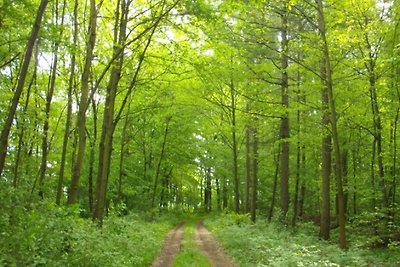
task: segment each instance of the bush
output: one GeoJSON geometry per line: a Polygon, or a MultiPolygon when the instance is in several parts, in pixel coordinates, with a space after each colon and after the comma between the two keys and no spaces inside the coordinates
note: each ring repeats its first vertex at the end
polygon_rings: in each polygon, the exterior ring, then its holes
{"type": "Polygon", "coordinates": [[[400,252],[392,250],[376,251],[354,247],[347,251],[340,250],[337,244],[319,240],[313,233],[317,232],[315,228],[310,233],[310,226],[306,225],[303,229],[301,223],[299,226],[300,230],[292,231],[287,227],[279,223],[269,223],[260,221],[255,224],[247,223],[242,223],[238,225],[234,216],[229,214],[222,216],[214,217],[205,221],[206,224],[221,242],[231,256],[237,259],[241,266],[353,266],[398,266],[400,263],[400,252]]]}
{"type": "Polygon", "coordinates": [[[168,223],[146,222],[136,215],[122,217],[117,214],[107,217],[101,230],[90,219],[84,219],[79,216],[80,212],[78,206],[66,207],[60,207],[44,201],[40,204],[26,209],[20,202],[12,212],[10,208],[0,215],[0,266],[114,266],[148,266],[160,249],[166,233],[171,227],[168,223]]]}

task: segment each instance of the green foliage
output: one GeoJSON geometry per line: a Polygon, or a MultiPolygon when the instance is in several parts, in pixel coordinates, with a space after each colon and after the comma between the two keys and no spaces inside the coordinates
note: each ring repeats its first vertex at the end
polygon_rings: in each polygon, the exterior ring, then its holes
{"type": "MultiPolygon", "coordinates": [[[[2,266],[148,266],[161,247],[164,238],[171,225],[164,222],[147,222],[134,215],[123,217],[111,214],[105,221],[101,230],[90,219],[83,219],[79,217],[80,210],[76,207],[59,207],[47,202],[40,203],[34,208],[17,208],[24,206],[19,201],[14,212],[0,214],[0,262],[2,266]]],[[[11,203],[2,202],[3,206],[11,203]]]]}
{"type": "Polygon", "coordinates": [[[336,245],[320,240],[314,235],[316,228],[309,225],[301,225],[299,231],[294,231],[284,227],[280,224],[274,223],[258,222],[254,224],[247,223],[238,225],[234,216],[229,214],[224,216],[215,217],[206,221],[207,225],[221,242],[229,254],[237,259],[241,266],[394,266],[400,263],[400,254],[398,250],[373,251],[355,247],[347,251],[340,250],[336,245]]]}

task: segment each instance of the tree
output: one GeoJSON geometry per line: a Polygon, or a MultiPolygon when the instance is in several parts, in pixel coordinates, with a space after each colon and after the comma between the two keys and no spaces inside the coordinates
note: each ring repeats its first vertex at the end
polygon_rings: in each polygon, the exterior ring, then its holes
{"type": "Polygon", "coordinates": [[[318,24],[318,28],[322,43],[322,47],[323,55],[325,66],[324,66],[326,78],[323,84],[326,86],[328,98],[330,114],[330,119],[334,151],[335,155],[336,181],[338,200],[339,233],[339,243],[341,248],[345,249],[347,246],[346,234],[345,229],[345,208],[343,188],[342,181],[342,171],[341,156],[338,133],[337,124],[336,106],[335,105],[333,90],[332,71],[331,67],[330,58],[329,46],[326,35],[326,30],[324,12],[324,6],[322,0],[317,0],[318,24]]]}
{"type": "Polygon", "coordinates": [[[90,10],[87,40],[86,55],[84,67],[81,80],[79,108],[77,117],[76,128],[78,135],[78,145],[76,157],[73,163],[73,170],[69,190],[68,199],[68,203],[72,204],[76,203],[78,195],[78,189],[85,152],[86,142],[86,112],[89,101],[89,79],[91,72],[91,68],[93,61],[97,29],[97,17],[99,6],[97,8],[95,0],[90,0],[90,10]]]}
{"type": "Polygon", "coordinates": [[[24,87],[27,74],[33,51],[35,44],[40,28],[44,12],[49,1],[47,0],[41,0],[39,7],[37,11],[31,34],[30,35],[27,43],[23,60],[19,74],[16,86],[13,97],[11,101],[10,106],[8,110],[7,117],[0,135],[0,176],[3,172],[8,148],[8,140],[13,121],[22,92],[24,87]]]}
{"type": "Polygon", "coordinates": [[[284,1],[281,17],[281,30],[280,34],[281,40],[281,49],[280,53],[281,61],[280,69],[281,73],[281,99],[284,110],[281,120],[280,132],[281,146],[282,151],[281,152],[280,185],[280,205],[283,216],[286,216],[289,208],[289,151],[290,143],[289,145],[290,132],[289,119],[287,110],[289,105],[289,96],[288,91],[289,87],[288,80],[289,80],[288,73],[288,47],[289,43],[288,38],[288,12],[287,7],[288,3],[284,1]]]}

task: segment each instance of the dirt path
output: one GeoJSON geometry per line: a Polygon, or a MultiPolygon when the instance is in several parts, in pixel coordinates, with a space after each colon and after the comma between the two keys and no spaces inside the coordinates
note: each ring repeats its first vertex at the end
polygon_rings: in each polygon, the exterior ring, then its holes
{"type": "Polygon", "coordinates": [[[208,258],[210,262],[213,267],[234,267],[238,266],[227,256],[222,247],[215,239],[209,231],[204,227],[202,222],[197,224],[196,233],[196,241],[199,247],[204,253],[208,258]]]}
{"type": "MultiPolygon", "coordinates": [[[[195,235],[195,241],[199,248],[209,260],[212,267],[236,267],[237,265],[227,256],[222,247],[215,239],[209,231],[204,227],[202,222],[197,224],[195,235]]],[[[169,233],[165,241],[161,252],[158,256],[154,261],[151,267],[168,267],[172,266],[173,261],[181,249],[181,244],[184,237],[184,223],[181,223],[173,230],[169,233]]]]}
{"type": "Polygon", "coordinates": [[[179,252],[181,248],[181,244],[184,234],[184,223],[181,223],[173,230],[169,233],[165,241],[162,249],[161,252],[157,258],[156,258],[151,266],[154,267],[168,267],[172,265],[174,259],[179,252]]]}

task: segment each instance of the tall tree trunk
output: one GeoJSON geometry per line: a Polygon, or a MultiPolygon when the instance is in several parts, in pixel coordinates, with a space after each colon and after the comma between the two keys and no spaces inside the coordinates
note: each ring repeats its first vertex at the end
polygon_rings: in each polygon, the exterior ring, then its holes
{"type": "Polygon", "coordinates": [[[217,199],[217,210],[220,211],[221,211],[221,190],[220,179],[216,177],[215,179],[216,183],[216,187],[217,199]]]}
{"type": "Polygon", "coordinates": [[[281,150],[280,145],[278,148],[278,155],[277,153],[275,160],[274,158],[275,168],[273,183],[272,194],[270,206],[268,216],[268,221],[271,222],[273,215],[276,199],[276,195],[278,180],[280,163],[279,165],[279,162],[281,150]]]}
{"type": "Polygon", "coordinates": [[[97,131],[98,111],[98,102],[97,104],[93,97],[92,96],[91,103],[92,103],[93,125],[93,134],[91,139],[90,140],[90,153],[89,160],[88,181],[88,209],[91,214],[93,213],[93,208],[94,199],[93,201],[94,196],[93,189],[94,165],[95,167],[95,149],[97,142],[97,135],[98,129],[97,131]]]}
{"type": "Polygon", "coordinates": [[[230,88],[230,98],[231,120],[231,124],[232,146],[233,171],[234,197],[234,208],[236,213],[240,213],[240,201],[239,197],[240,197],[239,189],[238,166],[238,153],[237,140],[236,117],[236,95],[235,86],[233,80],[234,79],[231,79],[230,88]]]}
{"type": "Polygon", "coordinates": [[[333,92],[333,86],[331,65],[330,58],[329,45],[327,41],[326,34],[323,0],[317,0],[318,22],[318,27],[321,38],[322,44],[323,57],[325,58],[326,79],[325,83],[328,93],[329,104],[330,112],[330,117],[332,132],[332,136],[335,159],[336,175],[336,183],[338,199],[338,204],[339,234],[339,244],[342,249],[347,248],[346,232],[345,227],[346,220],[345,215],[344,199],[342,175],[342,171],[341,154],[340,149],[338,132],[337,125],[337,120],[336,109],[333,92]]]}
{"type": "Polygon", "coordinates": [[[169,170],[165,169],[163,174],[162,189],[160,196],[160,204],[159,202],[160,209],[164,209],[168,208],[169,199],[170,191],[170,186],[171,182],[170,182],[172,174],[173,168],[171,167],[170,166],[169,170]]]}
{"type": "Polygon", "coordinates": [[[280,132],[281,146],[282,152],[281,150],[280,187],[280,207],[284,217],[286,217],[289,207],[289,141],[290,135],[289,116],[288,112],[289,102],[288,88],[289,90],[287,69],[288,67],[288,43],[289,45],[288,36],[288,11],[285,5],[281,18],[281,67],[281,102],[284,109],[284,113],[282,116],[281,121],[280,132]]]}
{"type": "MultiPolygon", "coordinates": [[[[245,183],[245,199],[244,212],[249,214],[250,210],[250,200],[251,170],[251,155],[250,157],[251,151],[251,130],[249,125],[247,125],[246,128],[246,137],[245,146],[246,162],[245,183]]],[[[247,103],[246,106],[246,111],[249,112],[249,103],[247,103]]]]}
{"type": "Polygon", "coordinates": [[[110,79],[107,87],[105,105],[103,114],[102,129],[101,136],[99,142],[99,153],[98,170],[96,184],[96,190],[94,202],[93,219],[98,221],[99,225],[102,226],[103,219],[106,200],[106,193],[110,168],[110,163],[112,151],[113,139],[113,133],[116,125],[114,123],[114,113],[115,101],[119,82],[121,78],[121,73],[123,62],[124,48],[126,37],[127,18],[128,14],[129,6],[124,0],[119,0],[117,3],[114,39],[114,43],[113,58],[117,58],[116,59],[111,70],[110,79]]]}
{"type": "MultiPolygon", "coordinates": [[[[71,57],[70,70],[68,86],[67,101],[67,111],[66,122],[64,132],[62,150],[58,182],[57,187],[56,200],[56,204],[59,205],[61,204],[61,200],[63,188],[65,171],[66,160],[68,147],[68,143],[71,129],[72,115],[72,97],[75,86],[75,81],[76,54],[72,52],[71,57]]],[[[78,0],[75,0],[74,7],[73,16],[74,20],[73,39],[73,43],[77,46],[78,38],[78,0]]]]}
{"type": "Polygon", "coordinates": [[[366,41],[369,52],[369,57],[366,66],[368,70],[369,76],[369,89],[373,119],[374,137],[374,141],[376,144],[376,156],[380,186],[382,194],[383,206],[388,209],[389,203],[389,199],[386,186],[384,167],[383,158],[383,153],[384,155],[382,144],[382,132],[383,128],[382,126],[381,117],[376,88],[376,76],[375,69],[376,59],[370,50],[374,49],[370,46],[367,36],[366,41]]]}
{"type": "MultiPolygon", "coordinates": [[[[298,109],[296,114],[297,132],[297,136],[298,140],[297,142],[296,165],[296,174],[295,189],[293,203],[293,208],[292,227],[295,227],[296,225],[299,214],[299,201],[300,181],[302,177],[301,172],[302,174],[302,154],[303,150],[302,149],[304,146],[301,145],[302,133],[301,121],[302,117],[302,111],[298,109]]],[[[306,97],[304,93],[302,93],[301,87],[301,73],[299,70],[297,73],[297,102],[305,104],[306,102],[306,97]]],[[[298,57],[301,58],[301,53],[299,53],[298,57]]],[[[302,27],[300,30],[302,31],[302,27]]]]}
{"type": "Polygon", "coordinates": [[[76,158],[74,161],[73,170],[69,190],[68,200],[68,204],[72,204],[76,203],[78,195],[78,189],[81,173],[85,151],[86,141],[86,112],[88,104],[89,98],[88,99],[89,91],[89,80],[91,69],[96,38],[97,18],[98,11],[96,5],[96,0],[90,0],[90,16],[88,30],[88,37],[85,63],[82,75],[81,82],[81,92],[78,111],[76,129],[78,133],[78,142],[76,158]]]}
{"type": "MultiPolygon", "coordinates": [[[[321,105],[322,115],[322,141],[321,150],[322,158],[321,175],[322,179],[321,190],[321,201],[322,199],[321,207],[320,230],[319,236],[327,241],[330,237],[330,186],[331,164],[331,152],[332,148],[331,139],[332,139],[329,127],[330,125],[329,99],[328,94],[328,89],[325,85],[321,91],[321,99],[322,107],[321,105]]],[[[322,82],[325,83],[326,79],[326,59],[323,57],[321,64],[321,74],[322,82]]]]}
{"type": "MultiPolygon", "coordinates": [[[[15,160],[13,184],[14,188],[17,188],[19,180],[19,169],[22,158],[22,151],[24,144],[24,140],[26,127],[25,122],[26,124],[26,119],[24,115],[21,123],[21,127],[16,127],[20,129],[20,131],[18,135],[18,143],[17,152],[15,160]]],[[[28,86],[25,103],[23,108],[24,114],[27,110],[29,105],[30,95],[31,89],[33,84],[37,77],[37,63],[31,80],[28,86]]]]}
{"type": "Polygon", "coordinates": [[[251,212],[251,220],[254,224],[256,220],[257,202],[258,196],[257,192],[258,184],[258,133],[257,128],[252,127],[251,131],[252,137],[252,143],[251,164],[252,170],[251,175],[252,173],[251,182],[251,206],[250,204],[251,212]]]}
{"type": "MultiPolygon", "coordinates": [[[[123,202],[123,188],[122,190],[123,185],[123,181],[126,174],[124,167],[125,156],[126,152],[126,146],[128,142],[128,138],[127,134],[129,122],[129,116],[126,116],[124,122],[121,139],[120,150],[119,172],[118,184],[117,197],[118,202],[121,203],[123,202]]],[[[128,113],[130,109],[128,105],[128,113]]]]}
{"type": "Polygon", "coordinates": [[[343,184],[344,190],[343,188],[344,194],[344,205],[345,213],[347,216],[348,210],[348,151],[345,149],[342,154],[342,160],[343,184]]]}
{"type": "Polygon", "coordinates": [[[205,171],[205,178],[204,197],[204,201],[205,211],[207,212],[211,212],[212,205],[211,200],[212,200],[212,196],[211,177],[211,168],[207,167],[205,171]]]}
{"type": "Polygon", "coordinates": [[[224,210],[228,208],[228,191],[227,178],[228,177],[224,176],[222,182],[222,209],[224,210]]]}
{"type": "Polygon", "coordinates": [[[8,146],[8,139],[17,108],[20,97],[22,93],[24,87],[27,74],[35,43],[39,32],[42,19],[44,13],[49,0],[41,0],[36,16],[32,30],[27,43],[23,60],[21,67],[20,72],[17,83],[14,93],[7,115],[5,122],[1,131],[0,138],[0,177],[4,169],[8,146]]]}
{"type": "MultiPolygon", "coordinates": [[[[65,1],[63,7],[61,14],[61,20],[60,25],[61,29],[59,33],[59,39],[54,43],[53,56],[53,60],[51,70],[49,86],[46,94],[45,113],[45,118],[43,126],[42,145],[42,156],[39,174],[39,195],[42,199],[44,196],[44,183],[47,167],[47,163],[49,144],[48,136],[51,104],[53,98],[55,87],[56,78],[57,78],[58,61],[60,41],[63,37],[64,16],[66,4],[65,1]]],[[[58,5],[58,1],[56,1],[54,9],[55,15],[54,19],[58,24],[59,16],[58,5]]]]}
{"type": "Polygon", "coordinates": [[[156,174],[155,174],[153,187],[152,198],[151,207],[154,208],[156,194],[157,192],[158,183],[161,167],[161,165],[164,159],[166,143],[167,143],[167,138],[169,129],[169,125],[172,118],[173,117],[167,117],[166,122],[165,130],[164,133],[162,146],[161,148],[159,160],[157,165],[156,174]]]}
{"type": "MultiPolygon", "coordinates": [[[[397,183],[397,176],[398,178],[397,169],[397,143],[398,129],[398,125],[400,114],[400,66],[393,60],[392,67],[393,71],[392,76],[392,84],[396,91],[396,98],[395,102],[397,103],[396,114],[393,123],[393,133],[392,166],[392,193],[391,198],[392,204],[391,202],[392,209],[391,213],[392,218],[395,218],[396,205],[397,183]]],[[[393,39],[396,40],[393,44],[392,51],[397,51],[396,47],[398,42],[398,33],[400,22],[397,18],[397,23],[395,24],[395,28],[393,32],[393,39]]],[[[400,16],[398,10],[395,14],[395,18],[400,16]]]]}

